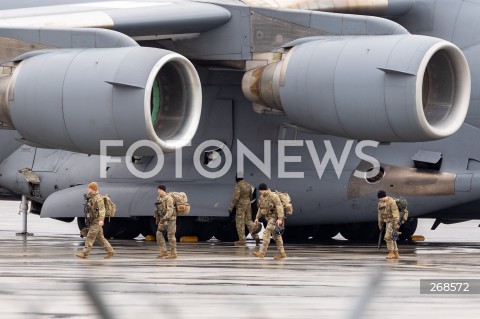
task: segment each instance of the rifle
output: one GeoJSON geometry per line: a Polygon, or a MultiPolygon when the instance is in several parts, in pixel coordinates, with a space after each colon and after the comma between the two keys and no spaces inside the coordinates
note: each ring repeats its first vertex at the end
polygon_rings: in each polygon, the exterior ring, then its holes
{"type": "Polygon", "coordinates": [[[90,224],[90,220],[88,212],[88,195],[86,194],[83,195],[84,199],[84,209],[85,225],[87,229],[89,228],[90,224]]]}
{"type": "Polygon", "coordinates": [[[385,223],[383,223],[381,228],[380,231],[378,240],[378,244],[377,246],[379,251],[381,249],[382,243],[382,237],[385,226],[385,223]]]}

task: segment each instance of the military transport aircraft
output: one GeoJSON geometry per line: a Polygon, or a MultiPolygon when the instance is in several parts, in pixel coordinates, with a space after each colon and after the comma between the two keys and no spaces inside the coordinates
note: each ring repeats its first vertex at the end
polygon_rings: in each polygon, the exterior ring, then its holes
{"type": "Polygon", "coordinates": [[[435,225],[480,218],[480,63],[480,1],[444,0],[137,0],[96,1],[92,0],[1,0],[0,5],[0,197],[30,202],[30,213],[82,225],[84,186],[91,181],[100,181],[100,192],[109,194],[118,207],[117,216],[104,226],[108,237],[131,238],[154,231],[153,214],[157,183],[167,184],[168,189],[187,192],[192,209],[189,216],[179,218],[177,236],[195,235],[202,239],[235,240],[234,224],[227,211],[237,172],[256,185],[262,182],[291,195],[295,213],[287,221],[286,237],[327,238],[340,233],[348,239],[368,239],[377,235],[376,191],[383,188],[390,194],[405,196],[409,200],[410,219],[403,227],[403,237],[414,233],[418,218],[436,218],[435,225]]]}

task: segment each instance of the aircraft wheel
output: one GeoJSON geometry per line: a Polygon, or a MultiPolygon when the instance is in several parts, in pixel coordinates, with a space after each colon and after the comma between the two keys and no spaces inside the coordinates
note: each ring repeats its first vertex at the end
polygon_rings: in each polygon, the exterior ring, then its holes
{"type": "Polygon", "coordinates": [[[216,238],[221,241],[228,242],[233,242],[237,240],[238,240],[238,233],[237,235],[235,220],[230,218],[229,219],[216,222],[219,224],[217,224],[217,228],[214,234],[215,238],[216,238]]]}
{"type": "Polygon", "coordinates": [[[178,242],[182,236],[192,236],[194,233],[194,219],[189,217],[177,217],[176,224],[176,236],[178,242]]]}
{"type": "Polygon", "coordinates": [[[195,223],[194,221],[194,230],[193,232],[195,236],[197,236],[198,240],[201,241],[206,241],[210,239],[215,235],[217,228],[217,223],[213,222],[200,222],[196,221],[195,223]]]}
{"type": "Polygon", "coordinates": [[[104,229],[104,233],[108,233],[108,234],[115,239],[133,239],[140,234],[140,225],[138,220],[131,218],[112,218],[109,222],[107,217],[105,221],[104,229]]]}
{"type": "Polygon", "coordinates": [[[354,223],[350,224],[344,224],[340,226],[340,234],[346,239],[352,241],[373,241],[378,239],[379,232],[377,223],[354,223]]]}
{"type": "Polygon", "coordinates": [[[400,228],[400,232],[402,233],[399,238],[401,240],[409,240],[410,238],[415,232],[417,228],[418,224],[418,219],[416,218],[409,218],[400,228]]]}
{"type": "Polygon", "coordinates": [[[140,218],[139,222],[140,226],[140,232],[145,238],[149,235],[155,236],[158,228],[155,222],[155,218],[152,216],[145,216],[140,218]]]}
{"type": "Polygon", "coordinates": [[[318,225],[316,230],[313,236],[315,240],[327,240],[331,239],[336,236],[339,232],[339,229],[337,225],[318,225]]]}
{"type": "Polygon", "coordinates": [[[83,217],[77,217],[77,223],[79,230],[81,230],[86,227],[85,220],[85,218],[83,217]]]}
{"type": "Polygon", "coordinates": [[[317,227],[316,225],[302,226],[288,226],[288,223],[285,228],[285,230],[282,236],[285,240],[290,241],[303,241],[307,240],[311,237],[313,237],[316,231],[317,227]]]}

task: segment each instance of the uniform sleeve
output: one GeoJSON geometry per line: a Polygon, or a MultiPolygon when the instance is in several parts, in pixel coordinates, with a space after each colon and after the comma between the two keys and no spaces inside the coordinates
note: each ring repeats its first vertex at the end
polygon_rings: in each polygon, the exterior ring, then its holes
{"type": "Polygon", "coordinates": [[[255,220],[259,220],[261,218],[260,207],[261,206],[258,206],[257,213],[255,219],[255,220]]]}
{"type": "Polygon", "coordinates": [[[284,211],[283,206],[278,196],[277,195],[273,195],[275,196],[272,196],[272,200],[275,207],[275,209],[277,216],[278,219],[284,219],[284,211]]]}
{"type": "Polygon", "coordinates": [[[241,192],[240,188],[238,184],[239,183],[237,183],[234,189],[233,196],[229,207],[229,211],[233,210],[233,208],[237,205],[240,198],[241,192]]]}
{"type": "Polygon", "coordinates": [[[382,215],[379,208],[379,205],[377,205],[378,215],[378,224],[379,228],[382,228],[383,226],[384,221],[383,220],[382,215]]]}
{"type": "Polygon", "coordinates": [[[97,200],[97,205],[99,213],[99,219],[100,221],[104,221],[106,211],[105,208],[104,201],[102,196],[97,196],[96,202],[97,200]]]}
{"type": "Polygon", "coordinates": [[[168,195],[166,199],[166,210],[165,219],[171,219],[173,216],[174,218],[174,204],[173,197],[170,195],[168,195]]]}
{"type": "Polygon", "coordinates": [[[160,198],[157,197],[157,198],[154,205],[155,206],[155,210],[154,215],[156,219],[158,215],[158,219],[160,216],[160,198]]]}

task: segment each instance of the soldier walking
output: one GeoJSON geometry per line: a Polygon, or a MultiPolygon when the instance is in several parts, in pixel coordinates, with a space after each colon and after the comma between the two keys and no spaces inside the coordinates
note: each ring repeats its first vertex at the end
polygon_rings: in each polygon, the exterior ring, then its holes
{"type": "Polygon", "coordinates": [[[393,230],[398,230],[400,226],[399,222],[400,218],[399,211],[395,199],[386,195],[386,192],[383,190],[379,190],[377,194],[379,200],[378,207],[378,225],[381,232],[384,222],[386,225],[386,230],[385,234],[384,239],[386,243],[388,251],[387,259],[399,259],[398,247],[396,241],[392,236],[393,230]]]}
{"type": "Polygon", "coordinates": [[[256,216],[255,223],[256,225],[261,217],[265,217],[268,222],[263,234],[263,242],[258,252],[253,252],[253,254],[259,258],[263,258],[267,250],[272,236],[276,243],[279,254],[274,257],[275,260],[285,259],[287,256],[284,249],[282,235],[274,229],[282,226],[284,222],[284,215],[283,206],[278,195],[269,190],[266,184],[262,183],[258,188],[261,194],[259,201],[259,207],[256,216]]]}
{"type": "Polygon", "coordinates": [[[177,258],[176,241],[176,214],[174,204],[174,200],[172,196],[166,192],[166,186],[162,185],[157,186],[158,197],[156,203],[157,209],[155,213],[156,222],[158,226],[156,236],[158,245],[160,249],[160,254],[156,258],[161,258],[172,259],[177,258]],[[170,247],[170,254],[167,253],[167,248],[164,236],[165,230],[167,233],[168,242],[170,247]]]}
{"type": "Polygon", "coordinates": [[[108,259],[115,255],[115,252],[107,239],[104,238],[103,229],[105,214],[105,207],[103,198],[98,192],[98,185],[95,181],[88,184],[87,190],[85,218],[87,226],[88,232],[86,236],[85,246],[82,252],[76,254],[77,257],[83,258],[87,258],[95,241],[101,243],[107,253],[107,255],[103,258],[108,259]]]}
{"type": "Polygon", "coordinates": [[[240,177],[236,177],[236,184],[234,189],[233,196],[230,206],[228,210],[231,213],[236,206],[236,215],[235,220],[236,224],[236,228],[238,235],[238,241],[235,241],[235,245],[245,245],[246,241],[245,230],[246,225],[248,229],[252,235],[255,240],[257,247],[260,243],[259,234],[253,234],[254,226],[252,219],[251,201],[252,201],[253,186],[246,181],[240,177]]]}

